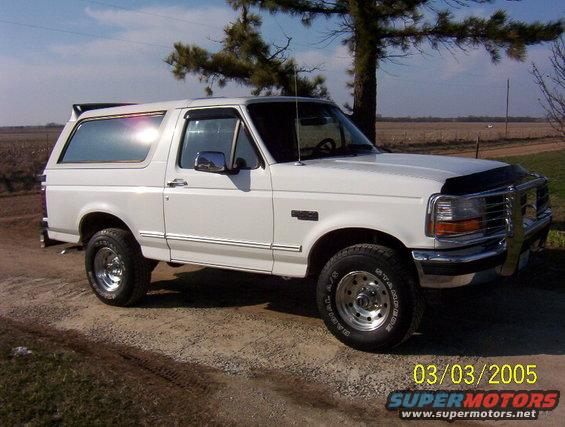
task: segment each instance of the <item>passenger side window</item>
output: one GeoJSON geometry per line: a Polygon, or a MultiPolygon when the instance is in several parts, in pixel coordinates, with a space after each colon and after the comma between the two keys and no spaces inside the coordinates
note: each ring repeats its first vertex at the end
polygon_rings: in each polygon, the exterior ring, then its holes
{"type": "MultiPolygon", "coordinates": [[[[180,154],[179,162],[179,166],[184,169],[193,169],[196,157],[200,152],[207,151],[214,151],[223,153],[227,162],[231,160],[233,138],[239,119],[236,117],[218,117],[214,118],[204,118],[192,119],[188,122],[185,133],[180,154]]],[[[249,136],[243,124],[239,128],[236,144],[234,162],[242,169],[256,169],[259,165],[259,160],[256,153],[249,136]]]]}
{"type": "Polygon", "coordinates": [[[221,118],[199,119],[189,120],[185,134],[179,164],[182,169],[193,169],[196,157],[199,152],[208,151],[215,151],[224,153],[227,162],[230,159],[233,136],[238,119],[234,117],[221,118]]]}

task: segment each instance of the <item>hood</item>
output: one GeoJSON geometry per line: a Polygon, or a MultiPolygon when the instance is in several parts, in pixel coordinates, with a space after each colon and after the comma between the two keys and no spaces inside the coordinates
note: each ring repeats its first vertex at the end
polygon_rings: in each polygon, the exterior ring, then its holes
{"type": "Polygon", "coordinates": [[[443,156],[387,153],[377,153],[364,155],[318,159],[304,161],[304,166],[297,166],[292,163],[283,163],[272,165],[273,189],[277,191],[290,191],[319,192],[339,194],[374,195],[396,197],[423,198],[439,192],[458,194],[480,191],[484,188],[470,188],[477,183],[483,186],[496,184],[498,179],[492,172],[511,168],[504,163],[495,161],[443,156]]]}
{"type": "Polygon", "coordinates": [[[429,155],[386,153],[381,153],[352,157],[330,158],[306,161],[305,163],[318,167],[373,172],[390,175],[399,175],[430,180],[443,184],[449,179],[478,173],[507,166],[505,163],[495,161],[456,157],[429,155]]]}

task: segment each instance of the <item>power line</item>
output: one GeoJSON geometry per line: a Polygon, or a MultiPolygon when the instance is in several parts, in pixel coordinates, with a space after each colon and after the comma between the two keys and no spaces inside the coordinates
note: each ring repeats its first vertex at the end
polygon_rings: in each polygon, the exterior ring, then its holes
{"type": "Polygon", "coordinates": [[[87,33],[51,27],[37,25],[13,21],[2,19],[0,19],[0,23],[23,27],[55,32],[82,36],[95,38],[118,41],[126,43],[156,47],[162,48],[170,50],[172,46],[167,46],[159,44],[128,39],[115,37],[112,37],[96,34],[87,33]]]}
{"type": "Polygon", "coordinates": [[[217,29],[223,30],[223,28],[216,26],[195,21],[188,20],[181,18],[163,14],[151,12],[145,10],[141,10],[130,8],[123,6],[105,2],[93,0],[80,0],[83,2],[97,4],[97,5],[109,7],[134,13],[139,14],[162,18],[179,22],[183,22],[191,24],[196,25],[217,29]]]}

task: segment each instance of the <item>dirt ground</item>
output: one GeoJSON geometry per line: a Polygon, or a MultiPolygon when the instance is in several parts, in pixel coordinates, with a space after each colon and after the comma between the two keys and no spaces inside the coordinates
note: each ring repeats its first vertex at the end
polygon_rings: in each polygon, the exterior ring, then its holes
{"type": "Polygon", "coordinates": [[[0,425],[28,425],[27,420],[34,419],[33,425],[65,424],[72,425],[164,425],[262,425],[273,422],[285,425],[314,423],[318,425],[345,424],[369,425],[377,418],[395,426],[399,422],[382,408],[371,405],[363,406],[358,402],[333,397],[329,390],[318,384],[287,376],[282,377],[274,371],[255,369],[247,376],[237,376],[196,363],[176,361],[172,358],[130,346],[93,340],[75,331],[63,331],[39,324],[0,318],[0,349],[5,350],[23,344],[33,352],[29,356],[5,359],[6,350],[0,357],[0,366],[13,373],[13,378],[0,378],[0,425]],[[111,409],[105,406],[111,400],[111,409]],[[35,372],[18,372],[31,369],[35,372]],[[10,388],[2,390],[2,385],[10,388]]]}
{"type": "MultiPolygon", "coordinates": [[[[521,143],[517,144],[508,144],[501,147],[492,148],[488,146],[488,143],[483,143],[479,148],[479,158],[493,158],[511,156],[516,156],[532,154],[537,154],[541,152],[546,152],[559,151],[565,149],[565,140],[554,139],[550,140],[545,140],[541,139],[541,140],[525,144],[521,143]]],[[[468,150],[464,151],[458,150],[446,151],[442,151],[442,154],[449,155],[453,155],[463,157],[475,157],[476,153],[476,150],[468,150]]]]}
{"type": "MultiPolygon", "coordinates": [[[[560,279],[565,272],[565,258],[562,251],[546,251],[546,262],[537,261],[528,274],[507,282],[459,290],[430,292],[426,295],[428,306],[421,327],[409,342],[389,354],[362,353],[344,346],[332,337],[316,314],[313,285],[309,282],[186,266],[176,269],[161,264],[153,274],[151,291],[138,307],[125,309],[105,306],[91,293],[85,277],[82,252],[73,250],[61,255],[62,245],[40,250],[37,237],[39,195],[33,194],[0,198],[0,316],[42,328],[78,333],[89,341],[121,345],[140,351],[154,353],[174,360],[173,376],[189,370],[194,373],[205,372],[219,384],[208,397],[212,402],[210,417],[229,423],[258,425],[267,423],[296,424],[354,425],[398,422],[395,414],[384,411],[385,396],[394,389],[416,388],[411,375],[416,363],[455,364],[536,364],[539,380],[534,389],[565,389],[565,289],[560,279]]],[[[542,414],[538,423],[550,425],[565,415],[562,404],[554,413],[542,414]]]]}

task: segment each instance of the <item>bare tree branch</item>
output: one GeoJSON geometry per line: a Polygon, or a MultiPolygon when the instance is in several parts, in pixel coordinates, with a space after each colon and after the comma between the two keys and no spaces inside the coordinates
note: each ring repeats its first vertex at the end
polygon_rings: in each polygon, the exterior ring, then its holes
{"type": "Polygon", "coordinates": [[[532,66],[532,74],[542,94],[543,98],[540,102],[552,127],[565,136],[565,44],[562,37],[552,45],[552,54],[550,60],[551,68],[552,66],[551,74],[544,76],[535,63],[532,66]]]}

